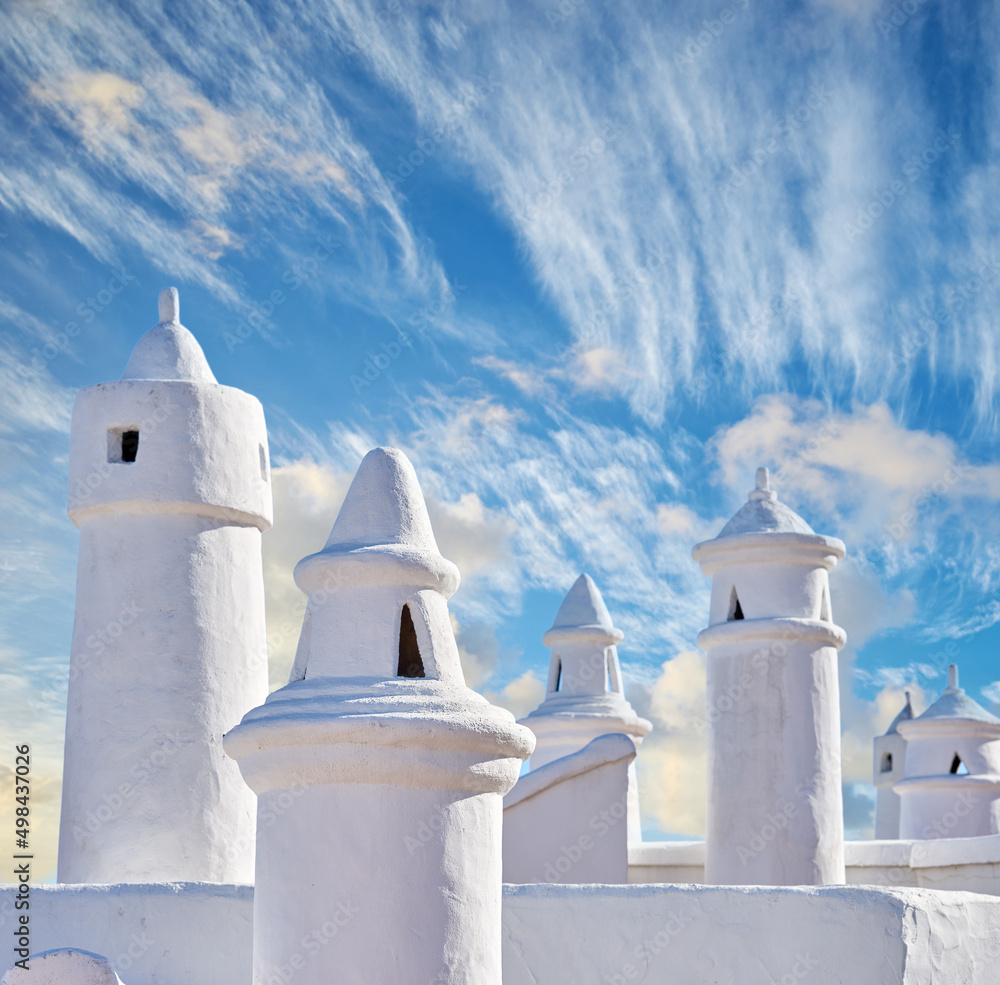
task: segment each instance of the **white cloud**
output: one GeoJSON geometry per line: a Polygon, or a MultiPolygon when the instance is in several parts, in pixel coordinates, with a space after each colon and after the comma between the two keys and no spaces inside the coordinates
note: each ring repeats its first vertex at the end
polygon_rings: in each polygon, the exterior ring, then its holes
{"type": "Polygon", "coordinates": [[[659,831],[704,838],[706,791],[706,722],[705,657],[697,650],[685,650],[662,665],[659,675],[645,696],[632,698],[640,713],[650,718],[654,728],[641,746],[637,760],[641,809],[647,827],[655,826],[659,831]]]}
{"type": "Polygon", "coordinates": [[[539,705],[545,696],[545,684],[529,669],[510,682],[499,691],[485,690],[483,695],[491,702],[507,709],[518,719],[522,718],[539,705]]]}
{"type": "Polygon", "coordinates": [[[993,624],[1000,613],[989,603],[970,613],[969,600],[1000,585],[1000,559],[994,546],[1000,530],[995,506],[1000,494],[996,461],[969,462],[952,437],[902,425],[884,404],[857,405],[849,411],[831,411],[819,401],[783,394],[759,398],[745,419],[721,428],[709,443],[718,478],[727,489],[733,510],[743,499],[756,465],[769,465],[780,498],[821,532],[842,538],[849,555],[832,576],[835,596],[842,591],[849,599],[850,615],[863,639],[877,631],[905,625],[912,618],[928,640],[974,632],[993,624]],[[921,581],[936,569],[940,572],[933,598],[925,597],[921,581]]]}
{"type": "Polygon", "coordinates": [[[295,584],[292,575],[295,565],[304,557],[323,548],[354,474],[336,471],[328,466],[304,459],[272,468],[272,486],[274,502],[274,527],[263,536],[263,562],[271,689],[287,683],[297,644],[305,611],[306,597],[295,584]]]}

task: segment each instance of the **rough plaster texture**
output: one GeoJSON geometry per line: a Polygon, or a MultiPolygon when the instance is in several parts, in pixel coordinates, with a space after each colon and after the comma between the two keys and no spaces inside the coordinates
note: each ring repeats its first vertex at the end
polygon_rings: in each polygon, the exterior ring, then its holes
{"type": "Polygon", "coordinates": [[[26,967],[14,966],[8,969],[0,981],[0,985],[123,985],[106,957],[82,950],[68,948],[48,951],[32,956],[26,967]]]}
{"type": "Polygon", "coordinates": [[[628,837],[627,816],[629,768],[635,758],[635,747],[630,737],[619,733],[598,737],[578,752],[556,760],[521,777],[504,799],[503,824],[503,879],[510,883],[625,883],[628,876],[628,837]]]}
{"type": "Polygon", "coordinates": [[[535,744],[531,732],[465,686],[445,602],[458,585],[458,569],[439,555],[414,470],[401,451],[377,448],[368,454],[358,470],[324,550],[297,565],[296,580],[311,597],[292,681],[246,715],[224,743],[259,799],[254,942],[254,983],[272,985],[293,975],[300,985],[327,985],[332,967],[344,981],[500,985],[501,803],[535,744]],[[418,645],[422,675],[414,680],[395,676],[402,668],[402,607],[408,605],[418,645]],[[277,824],[264,819],[284,811],[277,824]]]}
{"type": "MultiPolygon", "coordinates": [[[[708,773],[706,881],[716,885],[819,885],[844,881],[839,698],[837,651],[845,643],[844,631],[832,623],[827,573],[845,553],[839,540],[801,531],[792,522],[772,523],[776,500],[764,469],[759,469],[756,489],[749,494],[751,509],[735,531],[695,546],[692,556],[713,580],[709,627],[698,636],[698,645],[707,653],[708,773]],[[759,514],[764,517],[759,531],[750,521],[759,514]]],[[[779,516],[792,513],[783,506],[779,516]]]]}
{"type": "MultiPolygon", "coordinates": [[[[202,883],[83,885],[32,886],[30,900],[32,953],[64,948],[80,949],[106,957],[113,971],[128,985],[248,985],[251,979],[253,887],[202,883]]],[[[16,918],[13,902],[16,891],[12,886],[0,886],[0,933],[6,941],[16,918]]],[[[5,948],[1,964],[8,965],[10,951],[5,948]]],[[[29,972],[36,960],[29,959],[29,972]]]]}
{"type": "Polygon", "coordinates": [[[609,985],[675,982],[697,985],[815,982],[825,985],[928,985],[942,983],[992,985],[999,979],[1000,949],[996,936],[1000,900],[964,893],[936,893],[921,889],[885,890],[851,887],[793,888],[658,886],[527,886],[504,887],[504,985],[564,985],[568,982],[598,982],[609,985]]]}
{"type": "MultiPolygon", "coordinates": [[[[70,515],[80,529],[76,611],[71,652],[58,872],[62,882],[251,881],[253,871],[254,799],[221,746],[222,735],[267,694],[267,656],[260,535],[272,522],[264,413],[255,397],[216,383],[193,336],[175,320],[155,326],[137,345],[125,375],[142,377],[87,388],[78,395],[72,422],[70,462],[70,515]],[[140,432],[135,461],[121,461],[123,430],[140,432]]],[[[161,314],[176,318],[176,295],[161,299],[161,314]]]]}
{"type": "MultiPolygon", "coordinates": [[[[502,887],[503,985],[564,985],[568,982],[637,983],[683,982],[698,985],[816,982],[831,985],[996,985],[1000,963],[1000,900],[964,893],[851,887],[775,888],[527,885],[502,887]]],[[[252,887],[202,884],[34,887],[32,891],[33,941],[39,951],[68,946],[104,955],[126,985],[247,985],[251,981],[252,887]]],[[[326,968],[325,980],[427,983],[407,969],[388,977],[346,975],[331,942],[356,931],[348,905],[304,934],[289,957],[302,959],[286,966],[287,981],[302,981],[307,957],[326,968]]],[[[0,930],[8,930],[15,888],[0,886],[0,930]]],[[[382,940],[372,950],[392,945],[382,940]]]]}

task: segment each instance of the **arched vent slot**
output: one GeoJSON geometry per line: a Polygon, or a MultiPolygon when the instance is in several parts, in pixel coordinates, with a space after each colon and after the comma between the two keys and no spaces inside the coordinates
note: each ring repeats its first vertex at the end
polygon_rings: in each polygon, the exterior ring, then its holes
{"type": "Polygon", "coordinates": [[[828,587],[824,585],[821,603],[820,620],[828,623],[832,622],[832,614],[828,587]]]}
{"type": "Polygon", "coordinates": [[[420,653],[416,634],[408,604],[402,607],[400,626],[397,676],[405,678],[424,678],[425,674],[423,662],[420,653]]]}
{"type": "Polygon", "coordinates": [[[621,690],[621,683],[619,673],[619,668],[616,666],[613,654],[609,648],[607,655],[607,673],[609,684],[609,690],[614,693],[619,693],[621,690]]]}
{"type": "Polygon", "coordinates": [[[561,659],[557,660],[554,690],[558,692],[561,688],[562,678],[562,666],[561,659]]]}
{"type": "Polygon", "coordinates": [[[742,620],[745,618],[740,602],[738,598],[735,586],[734,585],[731,594],[729,609],[729,613],[727,617],[727,621],[742,620]]]}
{"type": "Polygon", "coordinates": [[[958,753],[956,752],[953,759],[950,770],[950,774],[964,775],[968,775],[968,769],[962,761],[958,753]]]}
{"type": "Polygon", "coordinates": [[[880,770],[882,773],[891,772],[893,768],[893,758],[891,752],[885,752],[882,757],[880,770]]]}

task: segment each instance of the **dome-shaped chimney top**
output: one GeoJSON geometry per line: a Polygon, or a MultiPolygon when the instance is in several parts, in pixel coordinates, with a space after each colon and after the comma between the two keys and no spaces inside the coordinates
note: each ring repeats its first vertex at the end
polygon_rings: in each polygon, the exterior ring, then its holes
{"type": "Polygon", "coordinates": [[[938,699],[927,708],[915,721],[925,721],[935,719],[947,719],[986,722],[993,724],[1000,724],[1000,720],[969,697],[959,685],[957,664],[950,664],[948,670],[947,686],[938,699]]]}
{"type": "Polygon", "coordinates": [[[813,535],[814,531],[800,516],[778,500],[776,492],[771,488],[768,468],[760,467],[756,473],[756,487],[748,494],[748,500],[724,527],[716,539],[737,535],[756,533],[796,533],[813,535]]]}
{"type": "Polygon", "coordinates": [[[123,380],[179,380],[204,383],[217,383],[203,352],[193,333],[179,323],[179,294],[176,288],[170,287],[161,291],[159,298],[159,323],[142,337],[136,345],[121,378],[123,380]]]}

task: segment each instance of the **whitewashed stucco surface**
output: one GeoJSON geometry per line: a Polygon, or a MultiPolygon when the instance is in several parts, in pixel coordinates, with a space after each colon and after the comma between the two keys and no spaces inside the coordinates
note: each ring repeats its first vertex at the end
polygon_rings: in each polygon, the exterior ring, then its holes
{"type": "MultiPolygon", "coordinates": [[[[745,985],[806,981],[848,985],[994,985],[1000,978],[1000,900],[976,894],[919,889],[716,887],[645,885],[619,886],[507,885],[503,895],[503,985],[566,985],[579,982],[622,983],[683,982],[687,985],[738,982],[745,985]]],[[[32,889],[33,951],[72,946],[106,955],[125,985],[251,985],[253,888],[190,883],[117,886],[51,886],[32,889]]],[[[11,928],[13,887],[0,887],[0,934],[11,928]]]]}

